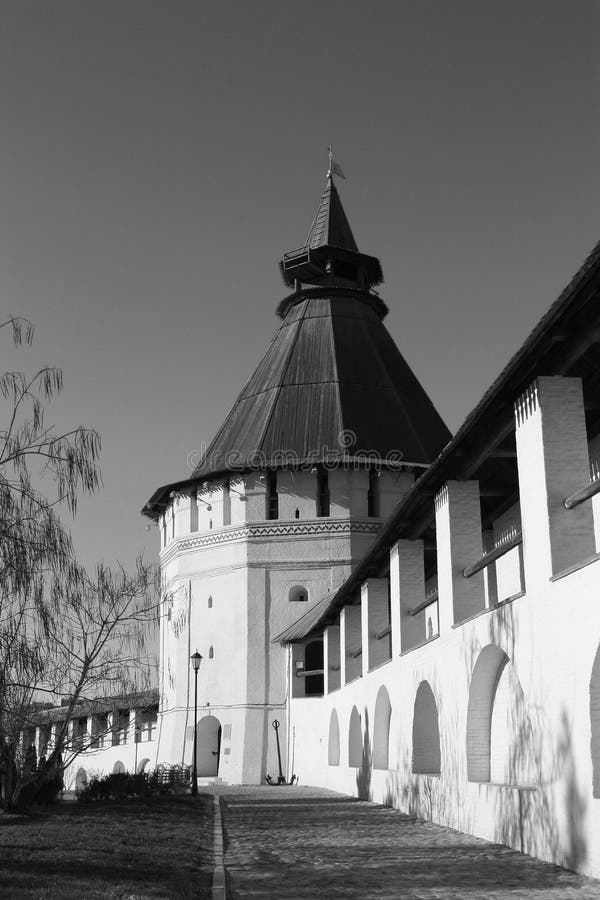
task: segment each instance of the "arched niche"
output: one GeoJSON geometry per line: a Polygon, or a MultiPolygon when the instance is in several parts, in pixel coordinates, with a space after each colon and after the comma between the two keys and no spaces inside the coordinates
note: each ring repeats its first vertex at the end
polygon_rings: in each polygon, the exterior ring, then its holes
{"type": "Polygon", "coordinates": [[[75,786],[75,791],[79,793],[87,787],[88,783],[87,772],[83,767],[80,767],[76,773],[75,786]]]}
{"type": "Polygon", "coordinates": [[[441,771],[441,757],[438,710],[434,694],[428,682],[424,680],[419,684],[414,702],[412,739],[413,743],[412,768],[413,773],[422,774],[439,775],[441,771]]]}
{"type": "Polygon", "coordinates": [[[122,774],[126,772],[126,768],[123,762],[117,759],[113,766],[113,774],[122,774]]]}
{"type": "Polygon", "coordinates": [[[328,742],[328,764],[331,766],[339,766],[340,762],[340,739],[339,722],[336,710],[333,709],[330,716],[328,742]]]}
{"type": "Polygon", "coordinates": [[[472,673],[467,712],[467,772],[469,781],[478,782],[490,782],[491,728],[493,707],[497,686],[503,671],[509,660],[507,654],[496,645],[490,644],[481,650],[472,673]]]}
{"type": "Polygon", "coordinates": [[[389,765],[389,745],[391,714],[392,709],[388,692],[385,686],[381,686],[378,692],[376,700],[373,730],[373,769],[388,769],[389,765]]]}
{"type": "Polygon", "coordinates": [[[355,705],[351,712],[348,736],[348,766],[358,768],[362,765],[362,743],[361,722],[359,713],[355,705]]]}
{"type": "Polygon", "coordinates": [[[140,774],[144,772],[146,768],[146,767],[150,761],[149,758],[143,758],[138,762],[137,769],[137,773],[140,774]]]}

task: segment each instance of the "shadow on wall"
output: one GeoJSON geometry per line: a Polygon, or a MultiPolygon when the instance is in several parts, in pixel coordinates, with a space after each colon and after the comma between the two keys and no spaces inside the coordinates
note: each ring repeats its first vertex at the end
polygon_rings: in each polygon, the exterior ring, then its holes
{"type": "MultiPolygon", "coordinates": [[[[463,808],[464,760],[464,744],[459,733],[458,712],[451,707],[448,715],[443,715],[444,696],[440,684],[434,680],[428,687],[435,701],[428,712],[436,717],[437,721],[431,731],[436,733],[439,741],[439,761],[441,765],[441,774],[433,771],[426,772],[415,758],[415,749],[412,742],[401,751],[399,746],[390,762],[393,768],[387,774],[384,804],[395,807],[413,816],[468,831],[472,823],[467,821],[463,808]]],[[[415,700],[413,710],[413,727],[419,687],[415,684],[415,700]]],[[[407,732],[414,737],[414,727],[407,732]]]]}
{"type": "Polygon", "coordinates": [[[371,784],[372,766],[373,757],[370,731],[368,710],[365,706],[364,713],[364,726],[362,742],[361,764],[357,771],[356,776],[357,795],[359,800],[372,800],[371,784]]]}
{"type": "MultiPolygon", "coordinates": [[[[572,745],[571,724],[567,712],[562,709],[558,734],[554,739],[538,709],[529,713],[535,750],[534,759],[537,771],[534,785],[530,788],[514,787],[498,790],[496,805],[496,840],[518,848],[531,855],[548,857],[557,863],[573,870],[580,869],[587,858],[588,850],[584,827],[587,802],[578,782],[572,745]],[[558,806],[564,807],[565,834],[560,835],[557,813],[558,806]]],[[[519,765],[518,757],[523,751],[523,745],[517,744],[511,751],[516,758],[512,765],[519,765]]]]}

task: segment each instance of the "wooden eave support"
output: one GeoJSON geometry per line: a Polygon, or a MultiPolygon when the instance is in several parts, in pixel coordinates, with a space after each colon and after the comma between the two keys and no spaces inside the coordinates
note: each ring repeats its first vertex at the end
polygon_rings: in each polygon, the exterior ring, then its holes
{"type": "Polygon", "coordinates": [[[492,550],[486,553],[475,563],[465,568],[463,574],[465,578],[469,578],[489,565],[507,553],[512,549],[522,543],[522,533],[519,529],[511,538],[492,550]]]}
{"type": "Polygon", "coordinates": [[[391,633],[391,625],[388,624],[387,626],[380,631],[375,634],[375,636],[376,640],[380,640],[382,639],[391,633]]]}
{"type": "Polygon", "coordinates": [[[571,510],[600,492],[600,479],[596,479],[587,485],[566,498],[563,502],[564,507],[571,510]]]}
{"type": "Polygon", "coordinates": [[[437,589],[428,594],[423,601],[408,611],[410,616],[415,616],[423,610],[438,600],[439,593],[437,589]]]}

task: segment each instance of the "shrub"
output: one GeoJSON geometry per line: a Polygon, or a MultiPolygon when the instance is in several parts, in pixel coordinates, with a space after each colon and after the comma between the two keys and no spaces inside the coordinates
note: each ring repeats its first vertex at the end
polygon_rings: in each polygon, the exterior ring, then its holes
{"type": "Polygon", "coordinates": [[[188,789],[190,778],[190,767],[178,765],[167,767],[160,764],[154,771],[132,774],[125,772],[111,773],[104,776],[94,776],[85,787],[80,790],[77,795],[80,802],[90,802],[113,799],[124,800],[130,797],[140,797],[161,796],[183,792],[188,789]]]}

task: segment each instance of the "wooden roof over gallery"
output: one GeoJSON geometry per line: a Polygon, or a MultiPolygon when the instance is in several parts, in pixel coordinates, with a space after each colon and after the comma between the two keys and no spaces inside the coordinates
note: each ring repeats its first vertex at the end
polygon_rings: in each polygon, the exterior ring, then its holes
{"type": "Polygon", "coordinates": [[[504,512],[519,500],[515,435],[514,403],[537,376],[559,375],[582,378],[587,433],[590,440],[600,434],[600,244],[598,242],[574,277],[537,325],[430,468],[423,473],[394,511],[370,550],[336,593],[321,600],[273,641],[286,642],[301,640],[334,622],[342,606],[358,602],[361,584],[369,577],[382,577],[389,569],[389,547],[398,539],[423,539],[425,552],[425,577],[434,574],[436,558],[434,497],[447,480],[478,479],[480,486],[483,530],[487,529],[504,512]]]}
{"type": "Polygon", "coordinates": [[[388,310],[371,285],[382,276],[379,261],[360,253],[330,174],[303,248],[283,257],[282,270],[285,283],[293,282],[295,289],[277,308],[283,320],[265,354],[236,401],[196,469],[186,478],[158,489],[141,512],[155,519],[168,504],[171,491],[250,470],[361,459],[423,467],[432,462],[452,436],[382,322],[388,310]]]}

